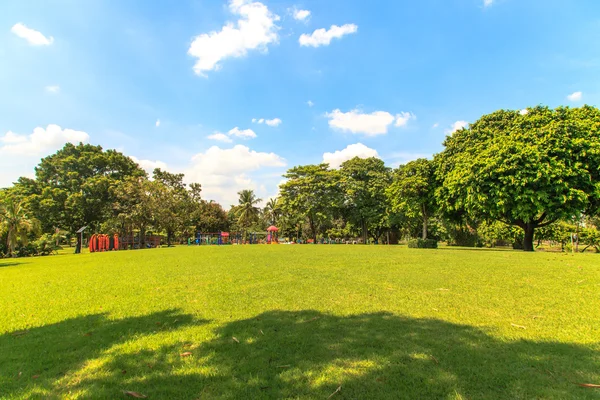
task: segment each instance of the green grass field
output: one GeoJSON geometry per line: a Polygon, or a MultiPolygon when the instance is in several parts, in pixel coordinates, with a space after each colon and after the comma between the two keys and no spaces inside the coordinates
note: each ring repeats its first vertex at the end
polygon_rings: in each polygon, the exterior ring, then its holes
{"type": "Polygon", "coordinates": [[[210,398],[235,399],[283,398],[338,399],[531,399],[535,398],[572,399],[600,398],[600,389],[581,387],[581,383],[600,384],[600,256],[458,249],[414,250],[391,246],[264,246],[185,247],[9,260],[0,260],[0,398],[94,398],[111,399],[126,398],[124,391],[133,391],[154,399],[187,399],[210,398]]]}

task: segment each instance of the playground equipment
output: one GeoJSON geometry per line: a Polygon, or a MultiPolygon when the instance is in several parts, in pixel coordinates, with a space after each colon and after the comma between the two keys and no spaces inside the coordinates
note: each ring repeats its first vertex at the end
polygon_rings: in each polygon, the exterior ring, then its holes
{"type": "Polygon", "coordinates": [[[104,234],[93,234],[90,238],[88,246],[90,252],[98,252],[115,250],[119,250],[119,237],[116,235],[111,236],[104,234]]]}
{"type": "Polygon", "coordinates": [[[267,228],[267,234],[266,243],[269,244],[278,244],[278,233],[279,229],[276,227],[272,225],[267,228]]]}
{"type": "Polygon", "coordinates": [[[230,237],[230,232],[207,233],[199,232],[196,234],[195,245],[224,245],[231,244],[230,237]]]}

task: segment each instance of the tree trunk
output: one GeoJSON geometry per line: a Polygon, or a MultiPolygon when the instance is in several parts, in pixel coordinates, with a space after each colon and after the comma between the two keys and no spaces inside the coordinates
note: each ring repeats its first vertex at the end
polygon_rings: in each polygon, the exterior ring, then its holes
{"type": "Polygon", "coordinates": [[[533,252],[534,250],[533,241],[534,243],[534,234],[535,226],[533,223],[529,222],[524,225],[523,229],[524,231],[523,250],[529,252],[533,252]]]}
{"type": "Polygon", "coordinates": [[[428,223],[427,215],[426,217],[424,214],[423,220],[422,237],[423,240],[427,239],[428,223]]]}
{"type": "Polygon", "coordinates": [[[367,244],[368,238],[368,226],[366,221],[363,221],[363,244],[367,244]]]}

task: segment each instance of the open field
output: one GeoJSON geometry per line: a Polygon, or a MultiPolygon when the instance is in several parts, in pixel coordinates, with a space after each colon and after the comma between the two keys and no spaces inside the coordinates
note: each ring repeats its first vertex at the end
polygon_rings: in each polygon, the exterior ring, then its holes
{"type": "Polygon", "coordinates": [[[528,253],[508,251],[451,249],[415,250],[391,246],[304,246],[185,247],[9,260],[0,260],[0,398],[126,398],[124,391],[134,391],[153,399],[222,398],[226,399],[283,398],[337,399],[414,398],[467,399],[600,398],[600,389],[580,387],[577,383],[600,383],[600,257],[592,254],[528,253]]]}

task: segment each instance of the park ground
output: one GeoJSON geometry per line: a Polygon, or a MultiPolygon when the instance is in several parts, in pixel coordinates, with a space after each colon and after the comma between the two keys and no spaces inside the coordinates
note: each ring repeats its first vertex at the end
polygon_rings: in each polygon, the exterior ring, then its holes
{"type": "Polygon", "coordinates": [[[0,399],[60,398],[89,398],[118,399],[138,395],[153,399],[285,399],[400,399],[600,399],[600,389],[580,385],[600,383],[600,256],[594,254],[534,253],[443,248],[435,250],[408,249],[402,246],[268,246],[187,247],[0,260],[0,399]]]}

